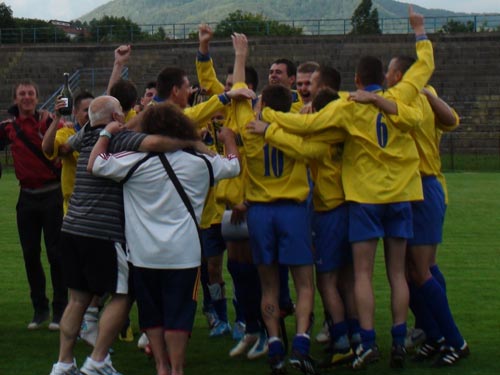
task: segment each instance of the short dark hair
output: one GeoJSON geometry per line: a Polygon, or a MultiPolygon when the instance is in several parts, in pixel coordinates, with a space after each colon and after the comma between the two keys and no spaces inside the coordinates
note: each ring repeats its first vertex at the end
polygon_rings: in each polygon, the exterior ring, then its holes
{"type": "Polygon", "coordinates": [[[146,83],[145,89],[147,89],[156,88],[157,84],[156,81],[150,81],[146,83]]]}
{"type": "Polygon", "coordinates": [[[188,118],[178,106],[172,103],[165,102],[160,104],[148,107],[144,113],[142,121],[142,131],[147,134],[157,134],[169,136],[175,138],[186,140],[199,140],[200,137],[195,124],[192,120],[188,118]]]}
{"type": "MultiPolygon", "coordinates": [[[[252,85],[252,87],[253,91],[257,91],[259,81],[258,76],[258,74],[254,67],[250,66],[245,66],[245,82],[248,86],[252,85]]],[[[233,74],[234,70],[233,66],[229,66],[227,69],[227,74],[233,74]]]]}
{"type": "Polygon", "coordinates": [[[402,73],[403,74],[411,67],[416,60],[414,57],[405,55],[395,56],[396,65],[396,69],[402,73]]]}
{"type": "Polygon", "coordinates": [[[262,104],[274,110],[284,112],[289,112],[293,101],[292,96],[291,90],[280,84],[275,85],[266,85],[261,94],[262,104]]]}
{"type": "Polygon", "coordinates": [[[341,80],[341,76],[338,70],[330,66],[322,65],[317,70],[319,77],[319,85],[323,87],[328,87],[336,91],[340,91],[341,80]]]}
{"type": "Polygon", "coordinates": [[[282,64],[286,65],[287,71],[287,76],[296,76],[297,69],[295,64],[290,60],[285,58],[281,58],[276,60],[270,65],[277,64],[282,64]]]}
{"type": "Polygon", "coordinates": [[[87,91],[83,90],[84,91],[80,91],[74,98],[74,108],[78,108],[83,100],[88,99],[94,99],[94,98],[93,94],[87,91]]]}
{"type": "Polygon", "coordinates": [[[315,111],[319,111],[332,101],[339,99],[339,95],[338,95],[337,91],[329,87],[326,87],[320,90],[319,90],[312,102],[312,107],[315,111]]]}
{"type": "Polygon", "coordinates": [[[372,84],[383,85],[385,78],[383,66],[381,60],[375,57],[371,56],[364,56],[359,61],[356,69],[356,73],[359,80],[362,85],[367,86],[372,84]]]}
{"type": "Polygon", "coordinates": [[[317,62],[313,61],[308,61],[301,64],[297,67],[297,73],[312,73],[318,69],[319,68],[319,64],[317,62]]]}
{"type": "Polygon", "coordinates": [[[160,72],[157,78],[156,84],[158,95],[161,99],[165,100],[169,98],[171,94],[173,87],[177,87],[179,88],[183,85],[185,76],[187,78],[187,73],[183,69],[175,67],[167,67],[160,72]]]}
{"type": "Polygon", "coordinates": [[[132,109],[136,102],[138,97],[138,93],[135,84],[128,80],[120,79],[110,88],[109,95],[115,97],[119,101],[122,108],[125,113],[132,109]]]}
{"type": "Polygon", "coordinates": [[[14,87],[13,85],[12,94],[13,99],[16,99],[16,95],[17,89],[21,86],[32,86],[34,87],[37,98],[39,98],[39,88],[37,84],[33,81],[29,79],[18,82],[14,87]]]}

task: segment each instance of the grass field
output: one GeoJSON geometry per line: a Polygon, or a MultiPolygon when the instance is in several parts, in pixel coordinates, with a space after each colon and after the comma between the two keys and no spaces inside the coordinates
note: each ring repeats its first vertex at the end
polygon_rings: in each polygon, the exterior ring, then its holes
{"type": "MultiPolygon", "coordinates": [[[[472,354],[453,368],[431,369],[426,365],[417,365],[409,362],[404,372],[408,374],[426,374],[487,375],[500,374],[500,264],[500,198],[500,173],[454,173],[447,175],[450,198],[445,227],[445,240],[438,253],[440,267],[446,276],[449,300],[458,325],[469,344],[472,354]]],[[[53,362],[57,359],[58,347],[58,334],[50,332],[46,328],[31,333],[25,328],[32,316],[29,294],[15,222],[15,207],[18,189],[13,172],[7,171],[0,181],[0,253],[1,257],[0,280],[0,375],[28,375],[49,374],[53,362]]],[[[204,317],[198,312],[192,339],[189,343],[186,374],[214,375],[235,373],[239,375],[266,374],[268,370],[265,360],[249,361],[245,359],[230,359],[227,354],[234,343],[230,338],[209,339],[204,317]]],[[[376,323],[378,342],[382,352],[382,361],[366,371],[375,374],[391,373],[388,364],[390,339],[389,334],[390,326],[388,288],[383,266],[382,252],[378,251],[375,286],[377,300],[376,323]]],[[[151,375],[155,373],[153,363],[136,349],[136,343],[117,342],[114,347],[113,361],[116,368],[125,375],[151,375]]],[[[76,353],[78,364],[82,364],[90,348],[78,342],[76,353]]],[[[322,316],[319,298],[316,298],[316,317],[322,316]]],[[[312,352],[318,358],[321,353],[321,347],[315,344],[312,352]]],[[[291,336],[293,329],[293,318],[288,318],[288,329],[291,336]]],[[[135,333],[138,331],[135,309],[132,314],[135,333]]],[[[332,372],[346,374],[353,371],[342,368],[332,372]]],[[[319,328],[320,322],[316,323],[315,331],[319,328]]],[[[231,303],[228,310],[232,313],[231,303]]]]}

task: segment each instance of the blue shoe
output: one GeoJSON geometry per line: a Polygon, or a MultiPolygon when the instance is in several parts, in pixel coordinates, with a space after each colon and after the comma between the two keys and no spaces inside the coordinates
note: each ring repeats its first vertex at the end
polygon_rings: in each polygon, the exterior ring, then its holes
{"type": "Polygon", "coordinates": [[[232,335],[233,340],[238,341],[240,341],[243,337],[245,334],[246,327],[245,323],[240,321],[236,321],[234,325],[233,324],[232,335]]]}
{"type": "Polygon", "coordinates": [[[205,309],[204,307],[203,312],[204,316],[205,315],[209,329],[212,329],[218,321],[218,317],[216,312],[213,306],[209,306],[209,307],[205,309]]]}
{"type": "Polygon", "coordinates": [[[258,339],[250,350],[247,354],[247,358],[250,359],[255,359],[263,356],[267,354],[268,352],[268,343],[267,334],[265,330],[262,330],[259,334],[259,335],[258,339]]]}
{"type": "Polygon", "coordinates": [[[218,337],[230,334],[231,332],[231,327],[228,322],[224,322],[220,320],[216,322],[214,327],[212,328],[210,332],[209,337],[218,337]]]}

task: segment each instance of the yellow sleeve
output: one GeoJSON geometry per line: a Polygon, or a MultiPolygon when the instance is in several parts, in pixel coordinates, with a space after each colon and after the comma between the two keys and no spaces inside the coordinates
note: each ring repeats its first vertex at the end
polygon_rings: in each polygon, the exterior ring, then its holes
{"type": "Polygon", "coordinates": [[[265,141],[272,146],[284,152],[284,154],[291,158],[306,162],[313,159],[320,159],[324,157],[324,155],[328,153],[330,147],[331,146],[323,142],[318,142],[307,140],[300,136],[288,133],[274,123],[267,128],[265,135],[265,141]]]}
{"type": "Polygon", "coordinates": [[[423,114],[420,106],[412,105],[407,105],[397,100],[398,111],[397,115],[386,114],[397,128],[398,128],[404,132],[408,132],[415,127],[420,125],[423,119],[423,114]]]}
{"type": "Polygon", "coordinates": [[[281,127],[288,131],[298,134],[307,134],[324,131],[333,128],[344,128],[349,123],[350,115],[350,109],[355,103],[340,99],[330,103],[317,113],[309,114],[300,114],[277,112],[267,107],[263,109],[262,114],[263,120],[269,123],[276,122],[281,127]]]}
{"type": "Polygon", "coordinates": [[[224,105],[221,101],[217,95],[213,95],[208,101],[198,104],[192,107],[184,108],[184,114],[189,118],[197,123],[204,123],[209,120],[217,111],[224,109],[224,105]]]}
{"type": "Polygon", "coordinates": [[[224,93],[224,86],[217,78],[215,70],[213,64],[213,60],[210,58],[205,61],[200,60],[200,58],[196,58],[196,68],[198,80],[201,87],[207,90],[209,94],[216,94],[216,95],[224,93]]]}
{"type": "Polygon", "coordinates": [[[396,98],[399,98],[403,103],[410,104],[417,96],[430,79],[434,70],[434,59],[432,43],[426,39],[425,40],[417,41],[416,46],[417,60],[405,73],[402,80],[396,85],[388,90],[389,93],[396,98]]]}
{"type": "Polygon", "coordinates": [[[50,155],[44,152],[44,154],[49,160],[53,160],[59,157],[59,150],[60,146],[65,144],[72,135],[76,134],[76,132],[74,128],[68,127],[62,127],[56,131],[56,135],[54,141],[53,151],[50,155]]]}

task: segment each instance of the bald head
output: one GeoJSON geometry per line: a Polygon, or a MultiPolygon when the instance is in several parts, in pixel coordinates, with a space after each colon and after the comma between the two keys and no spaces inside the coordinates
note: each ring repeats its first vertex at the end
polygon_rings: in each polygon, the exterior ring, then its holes
{"type": "Polygon", "coordinates": [[[105,125],[112,121],[118,121],[123,122],[123,112],[120,104],[118,100],[111,96],[101,96],[96,98],[90,103],[89,110],[89,117],[91,126],[105,125]]]}

